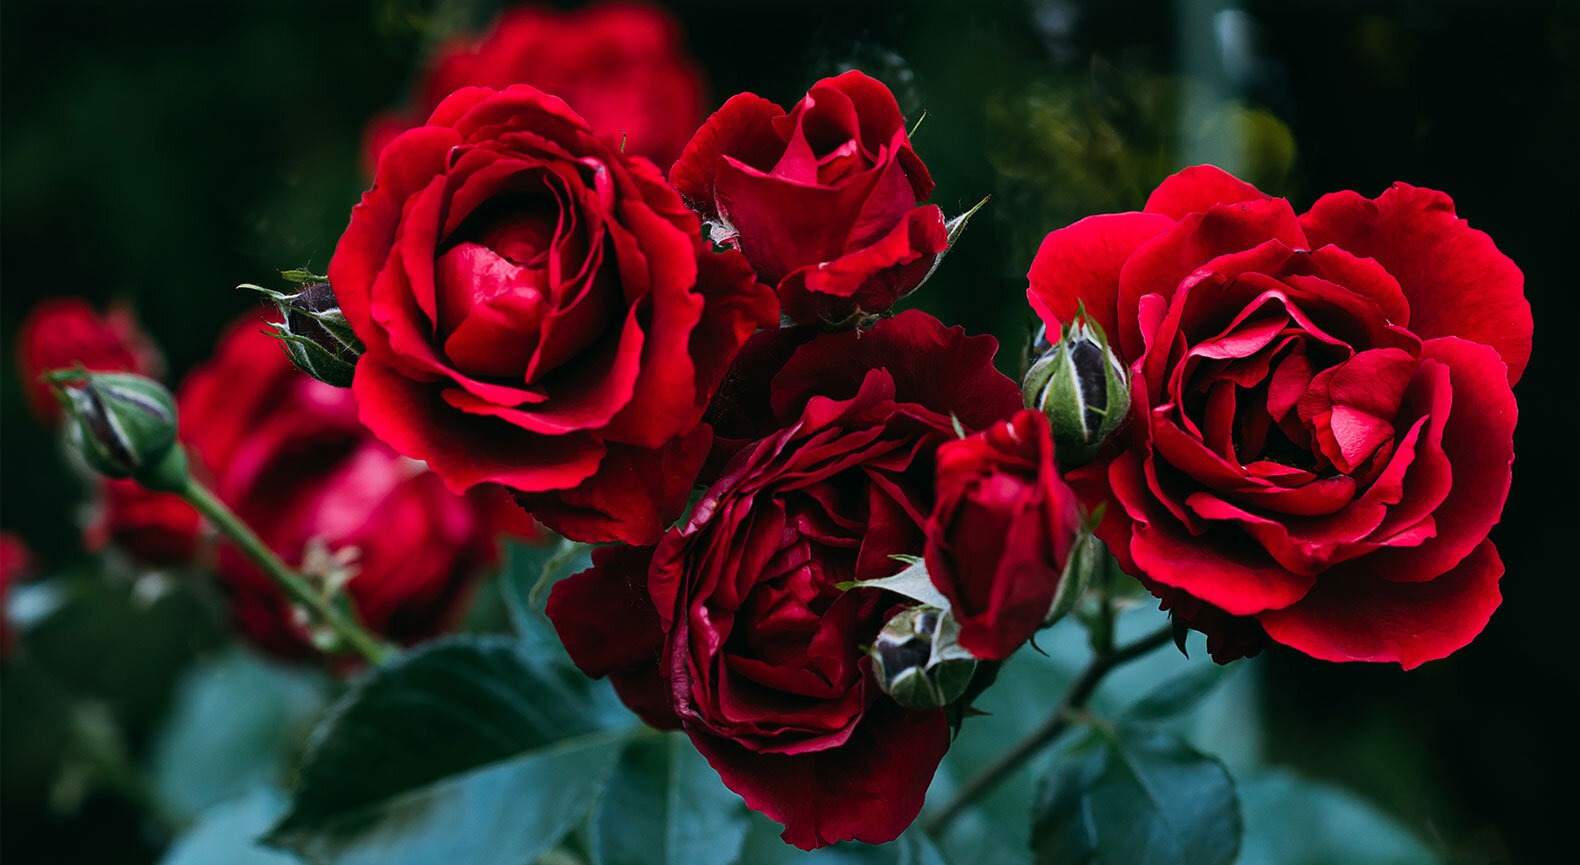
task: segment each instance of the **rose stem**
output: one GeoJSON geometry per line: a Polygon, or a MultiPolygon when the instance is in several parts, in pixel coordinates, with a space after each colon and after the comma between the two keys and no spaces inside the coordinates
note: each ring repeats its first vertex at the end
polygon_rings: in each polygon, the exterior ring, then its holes
{"type": "Polygon", "coordinates": [[[319,623],[328,627],[347,644],[371,664],[379,664],[389,656],[390,649],[379,641],[310,586],[306,580],[286,566],[243,521],[209,490],[196,480],[190,478],[179,494],[226,535],[250,558],[295,602],[307,610],[319,623]]]}
{"type": "Polygon", "coordinates": [[[1096,655],[1069,690],[1049,718],[985,769],[970,780],[943,809],[925,824],[927,834],[937,836],[970,804],[983,796],[1019,768],[1031,757],[1054,741],[1069,727],[1073,714],[1084,706],[1109,671],[1171,642],[1173,638],[1173,626],[1168,625],[1149,635],[1125,646],[1096,655]]]}

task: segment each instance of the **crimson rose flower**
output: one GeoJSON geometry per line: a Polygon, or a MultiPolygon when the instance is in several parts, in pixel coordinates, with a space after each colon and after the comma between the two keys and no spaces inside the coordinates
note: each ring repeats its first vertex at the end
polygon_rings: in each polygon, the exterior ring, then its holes
{"type": "Polygon", "coordinates": [[[855,70],[816,83],[790,113],[753,93],[736,94],[705,122],[670,171],[670,181],[714,226],[713,239],[738,245],[762,279],[777,286],[784,313],[797,322],[841,321],[859,313],[881,313],[921,283],[946,245],[945,223],[938,206],[922,206],[935,187],[926,168],[912,147],[894,95],[881,83],[855,70]]]}
{"type": "Polygon", "coordinates": [[[58,422],[61,410],[50,385],[40,380],[41,375],[52,370],[80,365],[91,372],[131,372],[156,377],[162,373],[163,361],[157,350],[142,331],[129,307],[116,304],[102,316],[88,301],[75,297],[54,297],[40,302],[27,316],[19,328],[16,341],[16,363],[29,406],[40,419],[49,423],[58,422]]]}
{"type": "Polygon", "coordinates": [[[545,524],[576,540],[651,542],[679,515],[710,443],[710,430],[697,422],[736,350],[758,326],[778,323],[773,292],[756,282],[739,253],[714,254],[702,238],[699,223],[649,160],[621,153],[618,136],[599,136],[562,101],[523,84],[501,91],[467,87],[444,101],[425,126],[403,133],[384,150],[375,184],[358,205],[329,265],[330,281],[346,318],[365,347],[352,384],[363,422],[399,452],[424,461],[455,491],[492,481],[520,491],[519,501],[545,524]]]}
{"type": "Polygon", "coordinates": [[[503,89],[513,84],[528,84],[565,99],[595,130],[624,139],[626,151],[647,156],[665,169],[674,161],[701,121],[704,109],[704,87],[701,72],[685,50],[682,31],[672,16],[663,8],[638,2],[608,2],[568,12],[529,4],[506,11],[484,36],[463,35],[443,43],[422,73],[411,109],[384,114],[370,123],[365,133],[365,158],[370,174],[384,146],[403,130],[419,125],[453,91],[470,85],[503,89]]]}
{"type": "Polygon", "coordinates": [[[876,843],[895,839],[914,818],[950,738],[944,712],[904,710],[884,695],[872,677],[865,649],[905,598],[875,589],[840,589],[840,583],[890,576],[904,566],[890,556],[920,550],[932,501],[933,452],[954,436],[951,415],[970,428],[983,427],[1019,408],[1018,390],[991,363],[997,345],[991,337],[970,337],[914,310],[858,333],[795,328],[761,334],[744,351],[730,401],[740,429],[756,425],[773,431],[739,448],[682,527],[671,529],[655,547],[597,549],[591,569],[555,585],[547,610],[575,663],[591,676],[609,675],[625,701],[655,727],[682,727],[723,779],[748,805],[785,825],[784,840],[806,850],[850,838],[876,843]]]}
{"type": "Polygon", "coordinates": [[[1036,632],[1048,616],[1079,527],[1079,507],[1074,493],[1058,475],[1049,422],[1040,412],[1025,410],[970,437],[946,442],[937,451],[936,503],[927,524],[926,565],[933,584],[950,602],[953,615],[960,626],[958,644],[980,659],[1005,659],[1036,632]]]}
{"type": "Polygon", "coordinates": [[[1511,389],[1529,358],[1532,322],[1519,269],[1481,232],[1469,228],[1443,193],[1397,184],[1373,201],[1348,191],[1325,196],[1304,214],[1215,168],[1202,165],[1165,180],[1141,212],[1094,216],[1048,235],[1031,269],[1029,298],[1050,328],[1075,314],[1078,302],[1101,324],[1132,371],[1132,409],[1121,444],[1096,464],[1071,473],[1072,484],[1092,499],[1113,498],[1099,533],[1129,571],[1138,574],[1185,619],[1209,631],[1210,648],[1222,659],[1244,652],[1259,634],[1323,660],[1397,661],[1407,669],[1458,650],[1482,630],[1499,601],[1502,564],[1488,536],[1509,492],[1516,405],[1511,389]]]}
{"type": "MultiPolygon", "coordinates": [[[[499,558],[493,536],[497,503],[450,493],[436,476],[382,444],[360,424],[351,394],[298,373],[258,319],[247,318],[228,330],[213,360],[191,372],[178,391],[179,423],[194,473],[291,566],[299,566],[309,545],[320,541],[328,552],[355,545],[360,551],[356,574],[345,587],[362,621],[375,631],[404,643],[435,634],[455,616],[476,578],[499,558]]],[[[108,482],[96,526],[96,535],[168,564],[194,551],[200,524],[198,516],[175,495],[147,491],[131,482],[108,482]]],[[[312,655],[311,643],[275,583],[232,545],[222,544],[215,564],[239,628],[262,647],[285,658],[312,655]]]]}

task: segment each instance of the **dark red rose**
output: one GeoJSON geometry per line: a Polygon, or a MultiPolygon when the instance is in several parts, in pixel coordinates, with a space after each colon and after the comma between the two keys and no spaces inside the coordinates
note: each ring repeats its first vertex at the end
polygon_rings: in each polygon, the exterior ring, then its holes
{"type": "Polygon", "coordinates": [[[385,149],[375,183],[354,211],[329,267],[329,278],[348,322],[368,349],[357,364],[353,388],[363,422],[399,452],[424,461],[455,491],[492,481],[520,491],[518,500],[546,525],[576,540],[651,542],[679,515],[709,446],[710,429],[697,423],[739,345],[758,327],[778,323],[775,299],[737,252],[714,254],[701,236],[699,222],[648,160],[620,152],[618,136],[599,136],[561,100],[522,84],[503,91],[468,87],[446,99],[425,126],[405,132],[385,149]]]}
{"type": "MultiPolygon", "coordinates": [[[[300,566],[310,545],[320,544],[328,552],[355,546],[361,553],[347,591],[361,619],[374,631],[408,644],[435,634],[453,619],[476,579],[499,558],[493,538],[500,502],[455,495],[421,465],[398,455],[360,424],[352,395],[297,372],[258,318],[238,322],[222,339],[215,357],[189,374],[178,392],[179,421],[194,473],[291,566],[300,566]]],[[[127,482],[107,483],[95,532],[141,556],[168,565],[194,552],[201,524],[196,514],[176,497],[147,491],[127,482]]],[[[232,545],[219,543],[214,562],[237,623],[246,635],[271,652],[284,657],[305,657],[314,650],[275,584],[232,545]]]]}
{"type": "Polygon", "coordinates": [[[842,321],[857,313],[880,313],[922,282],[947,242],[943,215],[937,206],[923,205],[935,187],[926,168],[912,147],[894,95],[881,83],[855,70],[816,83],[790,113],[751,92],[735,95],[699,129],[669,173],[672,184],[714,225],[713,239],[738,246],[764,281],[776,285],[784,313],[797,322],[842,321]]]}
{"type": "Polygon", "coordinates": [[[503,89],[514,84],[527,84],[565,99],[595,130],[623,139],[626,151],[646,156],[665,169],[675,160],[703,118],[705,89],[701,72],[686,50],[682,30],[671,14],[659,7],[640,2],[607,2],[568,12],[535,5],[518,6],[503,13],[484,36],[462,35],[442,44],[421,74],[412,107],[375,118],[364,133],[366,164],[371,174],[382,148],[402,131],[419,125],[452,92],[468,85],[503,89]]]}
{"type": "Polygon", "coordinates": [[[946,442],[937,449],[936,502],[927,524],[926,565],[933,584],[950,601],[952,613],[960,626],[958,644],[981,659],[1005,659],[1037,631],[1048,616],[1081,522],[1076,495],[1059,476],[1048,419],[1039,412],[1027,410],[971,436],[946,442]]]}
{"type": "Polygon", "coordinates": [[[803,327],[759,334],[744,353],[748,358],[783,357],[783,365],[747,365],[772,374],[737,382],[736,408],[774,431],[739,448],[683,526],[667,532],[656,547],[596,550],[593,568],[555,585],[547,610],[574,661],[591,676],[609,675],[625,701],[656,727],[682,727],[724,780],[749,806],[784,824],[786,841],[806,850],[850,838],[876,843],[895,839],[914,818],[950,738],[944,712],[904,710],[884,695],[873,678],[865,649],[904,598],[874,589],[839,589],[840,582],[886,577],[904,567],[890,556],[921,551],[933,494],[934,451],[955,436],[950,416],[975,429],[1014,412],[1020,401],[1015,385],[992,368],[993,338],[967,336],[913,310],[861,332],[822,333],[803,327]]]}
{"type": "Polygon", "coordinates": [[[1510,390],[1529,358],[1532,322],[1520,271],[1484,233],[1469,228],[1443,193],[1397,184],[1373,201],[1348,191],[1325,196],[1303,215],[1216,168],[1202,165],[1166,180],[1141,212],[1095,216],[1048,235],[1030,271],[1030,300],[1050,326],[1073,315],[1079,301],[1108,332],[1132,373],[1131,420],[1106,458],[1069,476],[1079,492],[1094,500],[1113,498],[1099,532],[1130,572],[1144,575],[1181,617],[1218,634],[1221,658],[1242,653],[1257,633],[1323,660],[1397,661],[1407,668],[1454,652],[1480,633],[1500,599],[1501,560],[1488,537],[1508,494],[1517,406],[1510,390]],[[1181,603],[1182,594],[1222,611],[1224,618],[1181,603]]]}
{"type": "Polygon", "coordinates": [[[16,342],[16,363],[29,406],[40,419],[48,423],[59,422],[60,408],[49,385],[39,380],[44,372],[79,365],[93,372],[133,372],[154,377],[162,375],[163,362],[159,352],[141,330],[129,307],[116,305],[102,315],[87,301],[77,297],[53,297],[40,302],[24,320],[18,331],[16,342]]]}

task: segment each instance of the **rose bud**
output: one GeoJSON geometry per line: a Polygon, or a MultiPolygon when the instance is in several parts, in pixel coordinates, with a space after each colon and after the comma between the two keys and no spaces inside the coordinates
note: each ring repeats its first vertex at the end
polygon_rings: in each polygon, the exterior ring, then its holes
{"type": "MultiPolygon", "coordinates": [[[[1023,393],[1027,407],[1041,411],[1048,417],[1061,460],[1067,465],[1078,465],[1089,461],[1105,440],[1123,424],[1129,408],[1129,375],[1109,346],[1102,328],[1082,313],[1064,327],[1061,339],[1040,355],[1026,375],[1023,384],[1023,393]]],[[[1042,328],[1037,344],[1047,343],[1046,328],[1042,328]]]]}
{"type": "Polygon", "coordinates": [[[176,408],[170,392],[152,379],[132,374],[95,374],[77,370],[65,370],[47,376],[58,388],[59,398],[73,420],[68,429],[69,440],[90,467],[109,478],[132,478],[150,489],[179,490],[186,480],[186,457],[176,443],[176,408]]]}
{"type": "Polygon", "coordinates": [[[926,527],[925,563],[931,583],[947,600],[961,633],[958,642],[977,658],[996,661],[1007,657],[1033,636],[1056,610],[1062,613],[1080,592],[1080,576],[1069,566],[1079,539],[1079,508],[1076,493],[1061,479],[1047,420],[1035,410],[1025,410],[978,433],[946,442],[936,452],[935,505],[926,527]]]}
{"type": "Polygon", "coordinates": [[[295,367],[315,379],[336,387],[350,388],[355,366],[364,349],[348,323],[329,283],[320,281],[305,282],[296,293],[286,294],[251,285],[243,286],[267,295],[275,302],[283,316],[283,321],[268,323],[295,367]]]}
{"type": "Polygon", "coordinates": [[[945,706],[962,696],[970,682],[976,666],[975,658],[957,644],[958,626],[948,611],[923,606],[904,609],[892,616],[878,635],[870,651],[874,675],[881,688],[902,706],[915,709],[933,709],[945,706]]]}

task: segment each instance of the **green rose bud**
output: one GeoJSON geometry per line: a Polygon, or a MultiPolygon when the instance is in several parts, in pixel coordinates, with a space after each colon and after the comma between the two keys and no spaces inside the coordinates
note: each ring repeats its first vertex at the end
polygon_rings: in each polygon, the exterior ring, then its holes
{"type": "MultiPolygon", "coordinates": [[[[1026,407],[1042,411],[1049,419],[1060,462],[1067,467],[1085,463],[1093,457],[1106,439],[1124,423],[1130,405],[1128,372],[1110,348],[1101,327],[1089,319],[1082,310],[1071,323],[1066,325],[1061,339],[1044,349],[1026,375],[1022,387],[1026,407]]],[[[1038,346],[1047,345],[1047,336],[1039,333],[1038,346]]]]}
{"type": "Polygon", "coordinates": [[[870,651],[875,676],[882,689],[901,705],[913,709],[932,709],[944,706],[960,698],[965,692],[975,670],[976,659],[957,644],[958,625],[948,611],[926,606],[906,608],[892,616],[879,634],[870,651]]]}
{"type": "Polygon", "coordinates": [[[267,295],[282,312],[283,320],[269,324],[293,364],[300,370],[318,380],[337,387],[350,387],[356,363],[364,349],[347,321],[329,284],[303,272],[289,271],[284,275],[300,283],[300,289],[294,293],[277,292],[254,285],[241,286],[267,295]]]}
{"type": "Polygon", "coordinates": [[[177,443],[177,412],[170,392],[152,379],[129,373],[91,373],[81,370],[62,370],[47,375],[70,419],[66,429],[71,443],[89,467],[111,478],[133,478],[151,489],[170,491],[181,489],[187,478],[186,456],[177,443]]]}

